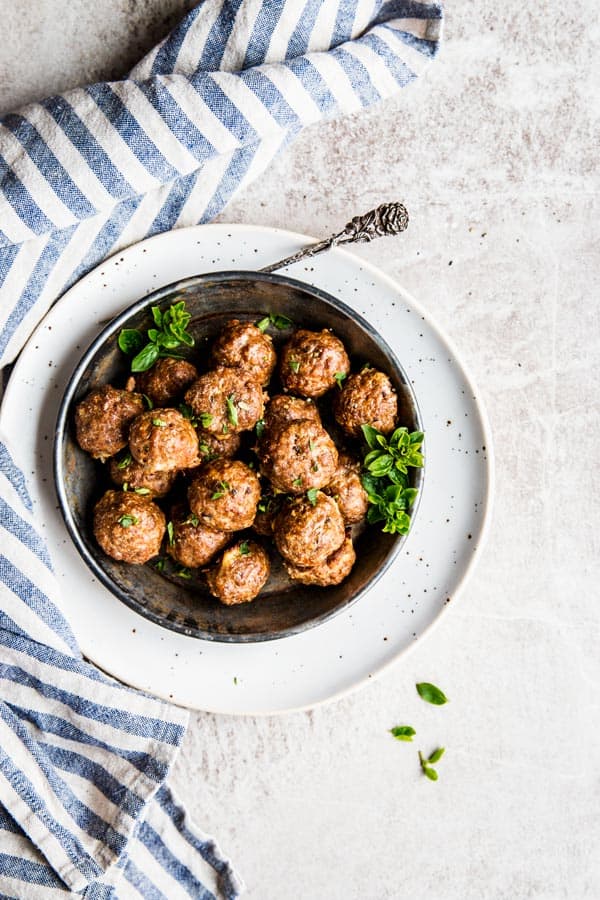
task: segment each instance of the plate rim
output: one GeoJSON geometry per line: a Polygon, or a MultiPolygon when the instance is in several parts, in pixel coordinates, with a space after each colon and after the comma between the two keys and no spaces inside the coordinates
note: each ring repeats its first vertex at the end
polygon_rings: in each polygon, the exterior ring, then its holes
{"type": "MultiPolygon", "coordinates": [[[[483,396],[469,366],[457,351],[455,340],[441,328],[436,319],[401,283],[378,266],[342,247],[335,247],[328,253],[342,256],[350,264],[359,267],[384,283],[397,295],[403,297],[416,313],[422,317],[442,345],[447,347],[474,393],[474,402],[486,442],[486,487],[483,495],[484,507],[478,534],[476,550],[465,562],[453,591],[452,608],[459,601],[488,540],[493,512],[496,475],[493,433],[483,396]]],[[[116,257],[121,258],[125,253],[134,252],[142,245],[147,247],[181,231],[200,233],[209,230],[226,235],[236,232],[247,234],[249,232],[282,237],[293,243],[307,244],[315,240],[312,236],[280,228],[246,223],[208,223],[160,233],[136,242],[106,258],[67,290],[46,312],[22,348],[14,364],[0,406],[0,425],[11,436],[10,430],[6,428],[6,410],[16,390],[25,349],[43,332],[47,318],[60,306],[66,306],[74,293],[94,277],[101,266],[109,265],[116,257]]],[[[279,715],[313,709],[348,696],[386,672],[403,659],[437,626],[446,612],[448,603],[439,608],[431,621],[422,628],[417,639],[394,652],[389,658],[379,661],[364,675],[348,676],[350,683],[316,700],[273,709],[259,708],[231,709],[212,704],[179,703],[189,708],[216,714],[255,716],[279,715]]],[[[178,702],[164,693],[147,687],[132,679],[126,682],[136,689],[146,690],[170,702],[178,702]]],[[[89,657],[94,664],[103,669],[102,665],[89,657]]],[[[108,672],[114,679],[118,676],[108,672]]]]}

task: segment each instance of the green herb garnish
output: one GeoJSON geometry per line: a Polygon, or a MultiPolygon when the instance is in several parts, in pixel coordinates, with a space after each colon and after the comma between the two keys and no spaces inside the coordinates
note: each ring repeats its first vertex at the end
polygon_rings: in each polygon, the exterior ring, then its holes
{"type": "Polygon", "coordinates": [[[293,321],[286,316],[275,314],[268,314],[259,321],[255,323],[257,328],[264,333],[270,325],[279,330],[284,330],[293,326],[293,321]]]}
{"type": "Polygon", "coordinates": [[[132,462],[132,457],[131,453],[127,452],[117,464],[117,468],[120,470],[127,468],[132,462]]]}
{"type": "Polygon", "coordinates": [[[250,554],[250,550],[249,546],[248,541],[244,541],[240,544],[239,548],[239,552],[241,556],[249,555],[250,554]]]}
{"type": "Polygon", "coordinates": [[[434,705],[444,705],[448,700],[444,693],[436,686],[430,683],[419,683],[415,685],[420,697],[427,702],[434,705]]]}
{"type": "Polygon", "coordinates": [[[190,570],[186,567],[182,567],[176,570],[174,574],[178,577],[186,579],[191,579],[191,574],[190,570]]]}
{"type": "Polygon", "coordinates": [[[198,420],[194,414],[192,407],[185,403],[181,403],[179,406],[179,411],[183,417],[190,421],[193,426],[195,426],[198,424],[198,420]]]}
{"type": "Polygon", "coordinates": [[[224,494],[230,490],[230,485],[224,481],[220,481],[218,484],[219,490],[215,491],[211,496],[211,500],[216,500],[221,498],[224,494]]]}
{"type": "Polygon", "coordinates": [[[410,726],[397,726],[390,729],[390,732],[394,738],[398,740],[407,742],[411,742],[413,737],[416,733],[415,729],[410,726]]]}
{"type": "Polygon", "coordinates": [[[235,427],[238,425],[238,416],[237,411],[234,400],[234,395],[232,394],[226,397],[227,410],[227,414],[230,424],[235,427]]]}
{"type": "Polygon", "coordinates": [[[292,481],[293,486],[298,487],[302,486],[303,482],[303,480],[302,476],[300,476],[294,480],[292,481]]]}
{"type": "Polygon", "coordinates": [[[139,520],[136,516],[126,515],[122,515],[118,520],[118,522],[122,527],[127,528],[133,525],[138,525],[139,520]]]}
{"type": "Polygon", "coordinates": [[[152,425],[156,427],[166,427],[168,423],[164,420],[160,418],[153,418],[152,421],[152,425]]]}
{"type": "Polygon", "coordinates": [[[421,769],[428,779],[434,781],[438,781],[438,774],[436,770],[432,768],[432,764],[436,763],[441,758],[445,751],[445,748],[438,748],[432,753],[428,759],[424,758],[421,751],[418,751],[418,753],[421,769]]]}
{"type": "Polygon", "coordinates": [[[198,527],[200,521],[197,515],[191,512],[183,522],[183,524],[190,524],[194,526],[194,527],[198,527]]]}
{"type": "Polygon", "coordinates": [[[343,381],[347,378],[347,374],[343,372],[336,372],[334,376],[335,379],[337,383],[338,388],[341,390],[343,385],[343,381]]]}
{"type": "Polygon", "coordinates": [[[294,359],[290,359],[289,362],[289,367],[292,372],[296,374],[299,370],[300,366],[300,362],[294,359]]]}
{"type": "Polygon", "coordinates": [[[129,355],[135,354],[131,362],[131,371],[137,373],[146,371],[156,362],[159,357],[172,357],[181,358],[179,354],[172,352],[181,346],[194,346],[194,338],[186,329],[192,317],[185,307],[185,300],[173,304],[163,313],[159,307],[152,307],[152,311],[155,327],[147,330],[147,337],[148,341],[144,346],[144,337],[138,329],[122,329],[119,335],[118,344],[121,350],[129,355]]]}
{"type": "Polygon", "coordinates": [[[204,441],[199,442],[199,452],[205,457],[207,461],[209,461],[217,457],[218,454],[212,452],[210,446],[204,441]]]}
{"type": "Polygon", "coordinates": [[[362,481],[370,504],[367,515],[367,521],[371,524],[383,522],[383,532],[390,533],[408,534],[411,520],[408,512],[418,493],[416,489],[408,486],[408,467],[423,467],[423,457],[420,449],[424,436],[422,432],[409,433],[406,428],[397,428],[389,439],[374,427],[365,424],[361,427],[369,450],[364,457],[362,481]]]}
{"type": "Polygon", "coordinates": [[[212,414],[202,412],[199,417],[200,421],[203,428],[208,428],[212,424],[213,418],[212,414]]]}
{"type": "Polygon", "coordinates": [[[160,573],[162,573],[165,567],[165,559],[161,557],[153,564],[154,568],[160,573]]]}
{"type": "Polygon", "coordinates": [[[265,428],[265,424],[264,419],[260,418],[256,423],[255,428],[255,432],[258,439],[262,438],[265,428]]]}
{"type": "Polygon", "coordinates": [[[167,530],[168,542],[170,546],[174,546],[174,525],[172,521],[167,522],[167,530]]]}
{"type": "Polygon", "coordinates": [[[139,495],[144,496],[145,496],[151,493],[150,489],[149,489],[145,487],[134,488],[134,492],[139,495]]]}
{"type": "Polygon", "coordinates": [[[307,498],[312,506],[316,506],[318,497],[318,490],[315,488],[309,488],[306,493],[307,498]]]}
{"type": "Polygon", "coordinates": [[[146,404],[148,410],[152,410],[154,407],[154,403],[151,399],[150,397],[145,394],[141,394],[146,404]]]}

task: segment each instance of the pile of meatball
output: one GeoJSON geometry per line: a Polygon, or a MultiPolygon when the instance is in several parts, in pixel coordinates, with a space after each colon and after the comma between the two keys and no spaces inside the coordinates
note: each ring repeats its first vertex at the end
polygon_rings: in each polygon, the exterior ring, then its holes
{"type": "Polygon", "coordinates": [[[105,464],[113,485],[94,506],[93,527],[96,540],[106,555],[126,563],[143,564],[160,555],[162,547],[188,577],[191,570],[201,570],[212,595],[227,605],[252,601],[269,579],[271,540],[281,556],[289,577],[296,582],[324,587],[341,583],[349,574],[356,560],[351,531],[365,519],[369,503],[360,478],[359,442],[362,424],[370,424],[386,435],[396,428],[397,397],[388,375],[368,365],[351,375],[349,357],[341,341],[330,331],[296,330],[281,348],[278,360],[271,336],[252,323],[233,319],[223,328],[211,347],[208,370],[200,375],[194,363],[178,358],[162,357],[147,371],[129,378],[124,390],[107,384],[94,390],[75,407],[75,429],[80,448],[105,464]],[[328,430],[324,427],[321,412],[332,419],[328,430]]]}

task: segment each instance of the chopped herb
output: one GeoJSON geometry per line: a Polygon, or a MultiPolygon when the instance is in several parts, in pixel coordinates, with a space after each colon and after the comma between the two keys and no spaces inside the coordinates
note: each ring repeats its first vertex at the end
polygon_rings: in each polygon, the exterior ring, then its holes
{"type": "Polygon", "coordinates": [[[343,383],[347,376],[347,374],[343,372],[336,372],[334,376],[335,379],[340,390],[342,389],[343,383]]]}
{"type": "Polygon", "coordinates": [[[233,678],[233,682],[235,686],[236,685],[238,684],[238,680],[236,676],[233,678]]]}
{"type": "Polygon", "coordinates": [[[154,568],[160,573],[162,573],[165,567],[165,559],[161,557],[153,564],[154,568]]]}
{"type": "Polygon", "coordinates": [[[145,394],[141,394],[147,406],[147,410],[151,410],[154,408],[154,404],[150,397],[145,394]]]}
{"type": "Polygon", "coordinates": [[[303,480],[302,476],[300,476],[294,480],[292,481],[293,486],[298,487],[302,486],[303,482],[303,480]]]}
{"type": "Polygon", "coordinates": [[[226,423],[224,423],[222,427],[222,433],[226,435],[227,433],[228,435],[228,427],[226,423]]]}
{"type": "Polygon", "coordinates": [[[178,577],[186,579],[191,579],[191,574],[190,570],[186,567],[182,567],[176,570],[174,574],[178,577]]]}
{"type": "Polygon", "coordinates": [[[256,423],[255,428],[255,432],[258,439],[260,439],[264,433],[265,425],[264,419],[260,418],[256,423]]]}
{"type": "Polygon", "coordinates": [[[200,521],[197,515],[191,512],[184,521],[183,524],[190,524],[194,526],[194,527],[198,527],[200,521]]]}
{"type": "Polygon", "coordinates": [[[216,500],[221,498],[224,494],[230,490],[230,484],[224,481],[220,481],[218,484],[219,490],[215,491],[211,496],[211,500],[216,500]]]}
{"type": "Polygon", "coordinates": [[[240,544],[239,548],[239,552],[241,556],[249,555],[250,554],[250,550],[249,546],[248,541],[244,541],[240,544]]]}
{"type": "Polygon", "coordinates": [[[152,425],[156,427],[165,427],[167,426],[167,422],[165,420],[158,418],[153,418],[152,421],[152,425]]]}
{"type": "Polygon", "coordinates": [[[119,335],[118,344],[121,350],[129,355],[136,354],[131,363],[131,372],[138,373],[148,370],[156,361],[160,357],[168,357],[183,358],[178,354],[172,352],[182,345],[194,346],[194,339],[187,329],[192,316],[185,308],[185,301],[182,300],[172,304],[166,311],[162,312],[159,307],[152,307],[152,316],[156,327],[147,330],[148,343],[144,344],[144,337],[138,329],[122,329],[119,335]]]}
{"type": "Polygon", "coordinates": [[[309,449],[311,452],[315,450],[315,442],[311,439],[309,439],[309,449]]]}
{"type": "Polygon", "coordinates": [[[199,442],[199,452],[209,461],[215,458],[218,454],[213,453],[208,444],[204,441],[199,442]]]}
{"type": "Polygon", "coordinates": [[[318,497],[318,490],[315,488],[310,488],[306,493],[307,498],[311,504],[311,505],[316,506],[318,497]]]}
{"type": "Polygon", "coordinates": [[[144,496],[145,496],[151,493],[150,489],[149,489],[145,487],[134,488],[134,492],[139,495],[144,496]]]}
{"type": "Polygon", "coordinates": [[[443,705],[448,702],[447,698],[439,688],[430,683],[416,683],[416,689],[420,697],[427,702],[436,705],[443,705]]]}
{"type": "Polygon", "coordinates": [[[198,420],[195,415],[190,405],[182,402],[179,406],[179,410],[182,416],[190,421],[192,425],[196,426],[198,424],[198,420]]]}
{"type": "Polygon", "coordinates": [[[129,486],[128,482],[124,482],[122,486],[122,490],[125,492],[128,492],[129,486]]]}
{"type": "Polygon", "coordinates": [[[421,751],[418,751],[419,761],[423,772],[427,778],[433,781],[438,781],[438,774],[436,770],[431,767],[431,764],[436,762],[440,759],[444,752],[444,748],[439,748],[433,752],[429,758],[425,759],[421,751]]]}
{"type": "Polygon", "coordinates": [[[213,416],[209,413],[202,412],[199,417],[201,424],[203,428],[207,428],[211,425],[213,420],[213,416]]]}
{"type": "Polygon", "coordinates": [[[397,726],[390,729],[390,733],[391,733],[393,737],[400,741],[411,742],[413,737],[416,733],[415,729],[410,726],[397,726]]]}
{"type": "Polygon", "coordinates": [[[319,470],[319,466],[317,462],[313,462],[311,468],[313,472],[317,472],[319,470]]]}
{"type": "Polygon", "coordinates": [[[128,451],[117,464],[117,469],[122,470],[126,468],[131,464],[132,460],[132,455],[128,451]]]}
{"type": "Polygon", "coordinates": [[[229,421],[234,427],[238,425],[238,416],[237,411],[234,400],[234,395],[232,394],[226,398],[227,410],[227,414],[229,421]]]}
{"type": "Polygon", "coordinates": [[[260,329],[264,333],[270,325],[279,330],[284,330],[293,326],[293,321],[284,315],[274,314],[270,313],[256,323],[256,327],[260,329]]]}
{"type": "Polygon", "coordinates": [[[122,527],[127,528],[133,525],[138,525],[139,520],[136,516],[126,515],[122,515],[118,520],[118,522],[122,527]]]}
{"type": "Polygon", "coordinates": [[[292,372],[294,373],[298,373],[300,366],[300,362],[294,359],[290,359],[289,363],[289,367],[292,372]]]}
{"type": "Polygon", "coordinates": [[[167,530],[168,542],[170,546],[174,546],[174,525],[172,521],[167,522],[167,530]]]}

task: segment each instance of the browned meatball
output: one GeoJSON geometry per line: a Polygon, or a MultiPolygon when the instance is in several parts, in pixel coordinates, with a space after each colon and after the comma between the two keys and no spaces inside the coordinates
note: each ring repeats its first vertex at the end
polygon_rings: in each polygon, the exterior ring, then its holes
{"type": "Polygon", "coordinates": [[[337,467],[338,455],[335,444],[322,426],[310,421],[301,420],[292,422],[276,431],[268,441],[262,442],[259,448],[262,470],[277,490],[295,494],[300,494],[311,488],[321,488],[329,483],[337,467]]]}
{"type": "Polygon", "coordinates": [[[95,506],[93,524],[94,534],[99,544],[106,554],[117,560],[137,564],[143,564],[159,553],[165,529],[165,516],[156,504],[146,497],[134,493],[112,490],[108,490],[95,506]]]}
{"type": "Polygon", "coordinates": [[[165,496],[171,489],[177,476],[177,470],[153,472],[148,470],[134,459],[129,452],[122,459],[112,458],[109,468],[111,480],[119,486],[127,485],[129,490],[138,491],[152,498],[165,496]]]}
{"type": "Polygon", "coordinates": [[[341,453],[339,457],[338,467],[333,477],[326,488],[326,492],[333,497],[339,507],[345,522],[350,525],[360,522],[366,515],[368,508],[368,498],[360,477],[361,468],[360,463],[347,454],[341,453]]]}
{"type": "Polygon", "coordinates": [[[185,400],[189,404],[204,430],[216,435],[225,435],[251,429],[263,415],[265,397],[261,385],[242,369],[220,366],[200,376],[191,386],[186,393],[185,400]]]}
{"type": "Polygon", "coordinates": [[[286,395],[274,395],[267,404],[264,416],[264,427],[266,433],[270,433],[282,426],[298,420],[309,420],[321,425],[321,420],[318,408],[311,399],[303,399],[286,395]]]}
{"type": "Polygon", "coordinates": [[[351,538],[347,536],[341,546],[322,562],[311,568],[301,568],[285,561],[285,568],[292,579],[306,585],[312,585],[324,587],[339,584],[348,576],[355,562],[356,557],[351,538]]]}
{"type": "Polygon", "coordinates": [[[235,531],[250,527],[254,520],[260,496],[260,484],[256,473],[244,463],[238,460],[219,459],[208,463],[200,469],[190,485],[188,495],[190,508],[204,526],[215,531],[235,531]]]}
{"type": "Polygon", "coordinates": [[[388,434],[394,430],[397,416],[397,396],[390,380],[384,373],[372,368],[365,368],[360,372],[349,376],[342,389],[334,398],[334,412],[336,420],[345,432],[354,437],[362,437],[361,425],[369,424],[383,433],[388,434]]]}
{"type": "Polygon", "coordinates": [[[323,562],[336,550],[340,547],[345,538],[344,520],[334,499],[318,491],[312,503],[307,496],[296,498],[281,510],[275,521],[274,536],[276,546],[284,559],[299,567],[313,568],[323,562]]]}
{"type": "Polygon", "coordinates": [[[221,550],[226,546],[232,536],[228,533],[218,532],[209,530],[202,525],[197,516],[181,506],[173,509],[171,520],[173,524],[172,531],[169,525],[169,536],[167,544],[167,553],[182,566],[189,568],[197,568],[205,565],[221,550]]]}
{"type": "Polygon", "coordinates": [[[185,389],[199,376],[196,367],[188,361],[166,357],[160,359],[148,370],[135,376],[135,382],[137,391],[148,396],[155,406],[161,407],[166,406],[172,406],[185,389]]]}
{"type": "Polygon", "coordinates": [[[199,454],[201,459],[206,462],[219,457],[229,458],[233,458],[239,450],[240,444],[240,436],[236,433],[229,433],[226,435],[216,435],[206,431],[198,427],[197,431],[199,443],[199,454]]]}
{"type": "Polygon", "coordinates": [[[270,336],[264,333],[252,323],[233,319],[227,324],[213,344],[211,358],[213,365],[231,367],[240,367],[254,379],[262,385],[266,385],[270,379],[276,363],[276,356],[270,336]]]}
{"type": "Polygon", "coordinates": [[[250,539],[237,542],[225,550],[219,561],[207,573],[207,581],[210,592],[224,604],[231,605],[248,602],[254,599],[259,593],[268,579],[270,572],[270,562],[266,551],[257,543],[250,539]]]}
{"type": "Polygon", "coordinates": [[[272,536],[275,518],[281,506],[281,495],[263,494],[260,499],[257,508],[257,512],[252,526],[253,530],[260,535],[265,536],[272,536]]]}
{"type": "Polygon", "coordinates": [[[336,384],[336,375],[346,375],[350,370],[350,362],[342,342],[328,330],[317,332],[299,329],[283,347],[280,358],[280,377],[285,390],[302,396],[316,398],[321,396],[336,384]]]}
{"type": "Polygon", "coordinates": [[[104,459],[112,456],[127,445],[129,424],[145,409],[143,398],[140,394],[114,388],[109,384],[92,391],[87,397],[78,404],[75,413],[76,436],[80,447],[95,458],[104,459]]]}
{"type": "Polygon", "coordinates": [[[161,408],[144,412],[135,419],[130,427],[129,444],[132,456],[144,467],[156,472],[192,467],[198,463],[198,440],[196,432],[191,422],[175,409],[161,408]]]}

